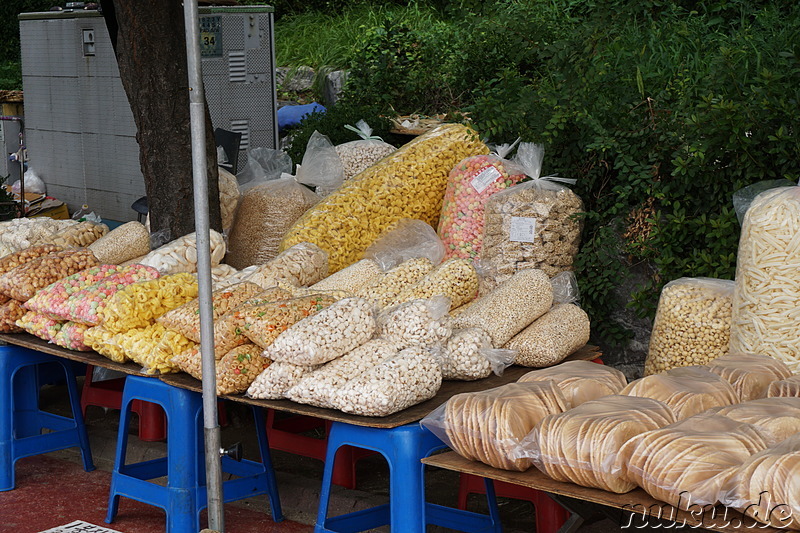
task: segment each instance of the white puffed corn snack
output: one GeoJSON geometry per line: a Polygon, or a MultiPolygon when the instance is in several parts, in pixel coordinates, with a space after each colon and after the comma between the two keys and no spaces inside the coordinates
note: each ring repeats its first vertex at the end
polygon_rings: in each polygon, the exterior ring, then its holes
{"type": "Polygon", "coordinates": [[[281,399],[285,398],[285,393],[299,382],[304,376],[317,369],[320,365],[308,366],[294,365],[289,363],[279,362],[273,362],[254,380],[248,388],[246,394],[249,397],[255,399],[281,399]]]}
{"type": "Polygon", "coordinates": [[[322,364],[341,356],[364,343],[372,337],[376,329],[373,307],[369,301],[362,298],[347,298],[338,301],[315,314],[296,323],[280,334],[271,345],[266,348],[264,356],[274,361],[287,362],[298,365],[313,365],[322,364]]]}
{"type": "MultiPolygon", "coordinates": [[[[190,273],[197,273],[197,255],[196,234],[194,232],[170,242],[146,255],[138,263],[155,268],[163,274],[190,273]]],[[[211,267],[218,266],[225,255],[226,247],[222,234],[210,229],[211,267]]]]}
{"type": "Polygon", "coordinates": [[[379,277],[383,275],[383,272],[377,263],[370,259],[363,259],[339,271],[316,283],[308,288],[317,291],[327,291],[331,290],[340,291],[346,291],[354,295],[360,291],[366,286],[372,285],[379,277]]]}
{"type": "Polygon", "coordinates": [[[435,395],[441,386],[442,377],[436,359],[426,350],[417,346],[402,351],[396,356],[379,364],[345,383],[334,397],[334,406],[347,413],[364,416],[387,416],[429,399],[435,395]]]}
{"type": "Polygon", "coordinates": [[[450,299],[444,296],[436,296],[428,300],[421,299],[408,302],[385,310],[378,318],[378,330],[381,337],[393,342],[401,349],[416,346],[427,347],[442,343],[452,334],[449,315],[450,299]]]}
{"type": "Polygon", "coordinates": [[[419,257],[406,260],[377,278],[373,284],[362,289],[357,295],[373,300],[381,308],[386,306],[400,294],[404,289],[414,285],[434,269],[434,265],[428,257],[419,257]]]}
{"type": "MultiPolygon", "coordinates": [[[[303,287],[317,283],[328,275],[328,254],[316,245],[306,242],[302,242],[284,251],[263,265],[258,265],[246,279],[265,288],[282,285],[280,284],[303,287]]],[[[247,271],[249,267],[242,270],[241,273],[247,271]]]]}
{"type": "Polygon", "coordinates": [[[286,398],[301,403],[327,408],[334,408],[333,397],[340,387],[349,380],[372,368],[387,359],[394,357],[398,352],[397,347],[391,342],[381,339],[373,339],[344,355],[324,365],[302,378],[299,383],[287,391],[286,398]]]}
{"type": "Polygon", "coordinates": [[[434,352],[438,359],[444,380],[457,380],[468,381],[486,378],[494,371],[499,374],[514,362],[516,354],[513,350],[493,349],[490,335],[480,328],[468,328],[454,331],[452,335],[441,349],[434,352]]]}

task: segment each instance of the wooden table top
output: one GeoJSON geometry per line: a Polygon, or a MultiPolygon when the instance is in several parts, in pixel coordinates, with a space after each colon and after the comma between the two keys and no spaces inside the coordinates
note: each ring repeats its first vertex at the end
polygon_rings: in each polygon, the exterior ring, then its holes
{"type": "MultiPolygon", "coordinates": [[[[393,428],[419,421],[454,395],[467,392],[479,392],[514,382],[532,369],[515,365],[505,370],[503,376],[492,375],[487,378],[474,381],[444,381],[436,395],[431,399],[385,417],[370,417],[347,414],[337,410],[306,405],[287,400],[261,400],[249,398],[243,395],[229,395],[220,397],[230,400],[296,414],[311,416],[327,420],[377,428],[393,428]]],[[[140,365],[131,362],[123,364],[113,362],[95,352],[77,352],[60,347],[26,333],[18,334],[0,334],[0,340],[5,342],[96,366],[117,370],[133,375],[143,375],[140,365]]],[[[185,373],[177,373],[154,376],[171,385],[202,393],[202,382],[185,373]]],[[[602,355],[598,347],[587,344],[564,360],[592,360],[602,355]]]]}
{"type": "MultiPolygon", "coordinates": [[[[692,527],[730,533],[740,532],[744,530],[755,530],[768,533],[776,533],[781,530],[758,523],[738,511],[719,506],[713,509],[681,511],[666,503],[653,498],[640,488],[625,494],[617,494],[606,491],[553,480],[534,467],[524,472],[509,471],[495,468],[479,462],[469,460],[452,451],[448,451],[422,459],[422,463],[449,470],[465,473],[535,489],[561,496],[672,521],[692,527]]],[[[641,521],[634,521],[633,529],[641,521]]]]}

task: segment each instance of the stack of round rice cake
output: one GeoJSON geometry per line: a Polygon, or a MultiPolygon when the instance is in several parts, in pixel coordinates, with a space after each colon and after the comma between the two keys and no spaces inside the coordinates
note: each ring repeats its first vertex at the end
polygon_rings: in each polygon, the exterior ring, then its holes
{"type": "Polygon", "coordinates": [[[684,510],[696,504],[701,505],[716,504],[722,486],[733,472],[733,468],[741,466],[749,457],[767,447],[765,440],[755,426],[737,422],[721,415],[701,414],[681,421],[669,426],[643,433],[632,438],[621,447],[617,462],[627,479],[640,487],[653,497],[684,510]]]}
{"type": "Polygon", "coordinates": [[[763,398],[742,403],[711,410],[710,412],[730,418],[736,421],[754,425],[761,431],[769,446],[775,445],[800,432],[800,398],[788,397],[776,397],[772,398],[763,398]]]}
{"type": "Polygon", "coordinates": [[[529,458],[513,458],[516,449],[521,441],[541,419],[550,414],[559,413],[570,407],[558,388],[551,381],[521,384],[515,383],[481,392],[455,395],[446,403],[444,427],[454,450],[467,459],[476,460],[497,468],[508,470],[525,471],[532,465],[529,458]]]}
{"type": "Polygon", "coordinates": [[[739,398],[732,386],[725,380],[705,367],[697,366],[675,368],[659,374],[648,376],[632,382],[625,387],[619,394],[624,395],[652,398],[663,402],[671,408],[675,414],[677,419],[681,420],[715,407],[720,407],[740,402],[739,398]]]}
{"type": "Polygon", "coordinates": [[[800,397],[800,375],[796,375],[789,378],[771,383],[768,389],[767,394],[768,397],[800,397]]]}
{"type": "Polygon", "coordinates": [[[764,355],[742,354],[731,354],[714,360],[707,365],[709,370],[717,374],[730,383],[734,388],[742,401],[746,401],[766,397],[770,383],[792,377],[792,372],[785,363],[775,358],[764,355]]]}
{"type": "Polygon", "coordinates": [[[549,380],[554,382],[560,389],[571,406],[575,407],[585,402],[609,395],[619,394],[626,385],[627,381],[623,373],[616,369],[603,365],[586,361],[569,361],[555,366],[529,372],[518,379],[518,383],[532,382],[549,380]]]}
{"type": "Polygon", "coordinates": [[[729,480],[720,498],[721,502],[730,507],[738,509],[758,521],[776,528],[800,530],[800,435],[796,435],[773,447],[767,449],[749,458],[729,480]]]}
{"type": "Polygon", "coordinates": [[[553,479],[617,493],[626,493],[636,488],[636,484],[620,476],[615,460],[622,445],[636,435],[675,423],[674,413],[664,404],[654,399],[612,395],[583,404],[566,412],[545,417],[534,430],[530,440],[534,449],[532,455],[536,466],[553,479]]]}

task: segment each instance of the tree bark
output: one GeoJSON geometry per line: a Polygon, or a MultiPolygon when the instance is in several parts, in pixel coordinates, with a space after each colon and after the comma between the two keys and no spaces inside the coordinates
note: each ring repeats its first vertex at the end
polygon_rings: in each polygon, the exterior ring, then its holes
{"type": "MultiPolygon", "coordinates": [[[[118,63],[122,83],[127,95],[137,128],[136,138],[140,149],[140,165],[144,177],[152,232],[169,230],[169,241],[195,231],[194,214],[188,76],[183,13],[181,0],[103,0],[102,6],[118,63]]],[[[206,145],[210,228],[221,231],[216,150],[210,116],[206,105],[206,145]]]]}

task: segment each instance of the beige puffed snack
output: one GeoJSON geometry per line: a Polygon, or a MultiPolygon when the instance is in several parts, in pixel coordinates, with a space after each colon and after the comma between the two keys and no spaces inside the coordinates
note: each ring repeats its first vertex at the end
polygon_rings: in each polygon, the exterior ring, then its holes
{"type": "Polygon", "coordinates": [[[37,291],[63,278],[99,264],[93,254],[87,249],[80,248],[60,251],[41,256],[17,267],[0,276],[0,292],[13,299],[24,302],[33,297],[37,291]]]}
{"type": "Polygon", "coordinates": [[[373,307],[368,300],[354,297],[340,300],[291,326],[280,334],[264,351],[264,356],[276,362],[288,362],[293,364],[306,366],[322,364],[341,356],[364,343],[372,337],[376,330],[376,324],[373,307]]]}
{"type": "Polygon", "coordinates": [[[351,295],[355,295],[365,287],[373,284],[379,277],[383,275],[383,272],[376,262],[370,259],[363,259],[327,277],[308,288],[317,291],[328,291],[332,290],[349,292],[351,295]]]}
{"type": "Polygon", "coordinates": [[[478,274],[471,262],[464,259],[451,259],[444,262],[422,278],[415,284],[401,291],[395,299],[391,301],[389,305],[396,305],[417,299],[426,299],[438,295],[442,295],[450,298],[452,308],[457,308],[475,299],[478,292],[478,274]]]}
{"type": "Polygon", "coordinates": [[[378,332],[379,336],[396,344],[400,350],[413,346],[430,347],[444,342],[450,337],[452,330],[448,313],[450,306],[450,299],[440,294],[432,298],[413,300],[384,310],[378,317],[378,332]]]}
{"type": "Polygon", "coordinates": [[[555,306],[511,339],[504,347],[508,349],[517,350],[518,354],[515,363],[523,366],[536,367],[550,366],[560,362],[586,344],[590,337],[590,321],[588,315],[578,306],[571,304],[561,304],[555,306]]]}
{"type": "Polygon", "coordinates": [[[382,308],[390,304],[403,290],[414,285],[435,268],[432,262],[428,257],[419,257],[407,260],[392,268],[380,276],[370,285],[361,289],[357,295],[374,301],[378,306],[382,308]]]}
{"type": "Polygon", "coordinates": [[[395,151],[395,147],[385,142],[379,137],[372,136],[372,128],[363,120],[359,120],[354,127],[348,125],[346,128],[350,129],[359,135],[360,139],[335,146],[335,150],[341,161],[344,172],[344,179],[348,180],[395,151]]]}
{"type": "Polygon", "coordinates": [[[291,247],[263,265],[256,266],[244,279],[266,288],[283,285],[288,285],[296,287],[303,287],[315,284],[328,276],[328,254],[319,247],[313,244],[304,242],[291,247]]]}
{"type": "Polygon", "coordinates": [[[23,328],[17,325],[17,321],[24,317],[28,311],[22,307],[21,303],[15,300],[10,300],[0,305],[0,332],[5,333],[13,333],[22,332],[23,328]]]}
{"type": "Polygon", "coordinates": [[[55,252],[63,251],[62,247],[50,244],[44,244],[42,245],[36,245],[28,247],[0,258],[0,274],[4,274],[9,271],[21,265],[48,254],[55,252]]]}
{"type": "Polygon", "coordinates": [[[121,225],[95,241],[88,246],[101,263],[105,263],[119,265],[133,259],[147,255],[150,251],[150,235],[146,228],[140,222],[132,221],[121,225]]]}
{"type": "Polygon", "coordinates": [[[500,376],[505,369],[513,363],[517,353],[512,350],[498,349],[492,348],[492,340],[488,333],[479,328],[456,329],[441,349],[433,352],[439,362],[444,380],[456,380],[469,381],[488,377],[493,371],[500,376]]]}
{"type": "Polygon", "coordinates": [[[442,199],[450,170],[465,157],[488,152],[488,148],[481,142],[475,132],[460,124],[444,124],[408,143],[392,154],[344,183],[341,187],[308,211],[292,226],[281,243],[281,250],[303,241],[316,243],[330,254],[330,270],[335,272],[361,259],[364,251],[394,222],[402,218],[411,217],[425,222],[435,227],[441,210],[442,199]]]}
{"type": "Polygon", "coordinates": [[[222,167],[218,167],[219,181],[219,197],[222,227],[225,232],[230,231],[233,225],[234,219],[240,196],[239,191],[239,186],[236,177],[222,167]]]}
{"type": "Polygon", "coordinates": [[[548,277],[541,269],[526,269],[515,273],[512,277],[487,294],[474,301],[467,310],[460,312],[454,320],[454,327],[461,328],[481,327],[491,336],[493,345],[499,347],[503,346],[517,334],[549,310],[553,303],[553,290],[548,277]]]}
{"type": "Polygon", "coordinates": [[[573,261],[579,250],[581,223],[575,215],[583,211],[583,203],[577,195],[565,186],[554,181],[568,181],[553,177],[540,178],[543,151],[541,146],[521,142],[515,161],[533,179],[511,187],[492,196],[486,201],[483,243],[480,255],[481,262],[492,274],[485,280],[489,288],[506,280],[516,271],[528,268],[541,269],[550,277],[567,270],[572,270],[573,261]]]}
{"type": "Polygon", "coordinates": [[[397,346],[388,341],[376,338],[369,341],[338,358],[323,365],[301,379],[299,383],[287,391],[286,397],[292,401],[327,408],[334,408],[333,399],[339,388],[349,380],[372,368],[380,363],[397,355],[398,351],[397,346]]]}
{"type": "Polygon", "coordinates": [[[734,286],[733,281],[704,278],[681,278],[665,285],[661,293],[651,335],[648,353],[645,362],[645,375],[651,375],[677,367],[704,364],[728,353],[730,336],[732,301],[734,286]]]}
{"type": "MultiPolygon", "coordinates": [[[[138,263],[156,268],[164,274],[172,274],[188,272],[192,273],[197,271],[197,253],[196,234],[193,232],[170,242],[146,255],[138,263]]],[[[210,230],[211,266],[217,266],[225,256],[226,246],[223,236],[214,230],[210,230]]]]}
{"type": "Polygon", "coordinates": [[[50,240],[54,244],[65,248],[80,247],[87,247],[108,233],[109,229],[107,225],[86,221],[82,221],[63,230],[55,234],[50,240]]]}
{"type": "Polygon", "coordinates": [[[441,373],[437,363],[428,350],[418,347],[411,347],[367,370],[345,383],[334,396],[333,403],[336,408],[347,413],[363,416],[387,416],[434,397],[441,386],[441,373]]]}
{"type": "Polygon", "coordinates": [[[287,391],[299,383],[302,378],[317,369],[320,365],[306,366],[294,365],[290,363],[280,362],[273,362],[257,376],[247,389],[246,396],[256,399],[280,399],[284,398],[287,391]]]}

